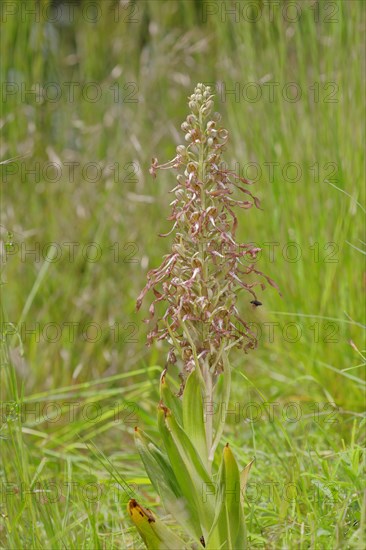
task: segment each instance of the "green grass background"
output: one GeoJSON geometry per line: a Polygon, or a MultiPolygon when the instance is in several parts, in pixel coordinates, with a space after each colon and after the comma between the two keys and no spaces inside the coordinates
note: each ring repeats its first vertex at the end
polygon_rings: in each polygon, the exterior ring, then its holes
{"type": "Polygon", "coordinates": [[[231,408],[240,407],[240,418],[230,415],[225,438],[231,442],[242,467],[255,456],[245,508],[251,548],[363,548],[365,523],[364,444],[364,214],[364,44],[365,4],[360,1],[273,3],[273,18],[264,2],[139,1],[127,3],[104,0],[84,12],[72,3],[72,17],[51,22],[46,2],[26,2],[41,9],[39,22],[28,11],[2,17],[2,55],[1,160],[22,157],[1,166],[2,306],[1,542],[3,548],[143,548],[126,516],[126,502],[131,494],[164,516],[135,451],[132,433],[135,424],[154,434],[159,375],[167,354],[165,345],[146,348],[143,314],[135,314],[135,302],[149,268],[156,267],[169,249],[170,238],[160,239],[157,233],[166,232],[174,173],[162,172],[155,181],[147,172],[153,155],[167,162],[185,137],[179,128],[187,113],[187,98],[198,81],[217,85],[216,107],[231,135],[225,161],[254,179],[263,209],[239,213],[239,239],[264,246],[259,266],[280,285],[282,298],[271,288],[261,295],[264,305],[253,312],[245,296],[240,305],[245,318],[263,328],[259,349],[248,355],[233,355],[234,379],[231,408]],[[293,82],[302,93],[296,102],[285,101],[286,84],[293,82]],[[93,263],[84,257],[89,243],[97,243],[102,256],[93,263]],[[62,254],[51,263],[45,257],[48,243],[58,243],[62,254]],[[102,332],[96,337],[91,327],[87,342],[81,328],[95,322],[102,332]],[[23,91],[46,86],[46,99],[23,91]],[[285,169],[288,163],[296,163],[301,177],[285,169]],[[84,172],[88,163],[97,163],[101,171],[84,172]],[[269,98],[268,82],[276,83],[273,102],[269,98]],[[295,243],[302,256],[290,262],[295,249],[289,243],[295,243]],[[75,323],[76,333],[71,339],[66,323],[75,323]],[[240,91],[240,97],[222,93],[223,88],[240,91]],[[75,257],[69,257],[67,243],[75,243],[75,257]],[[265,243],[277,243],[272,258],[265,243]],[[97,88],[102,96],[95,101],[88,100],[97,88]],[[17,84],[19,92],[10,94],[9,83],[17,84]],[[263,97],[250,101],[259,86],[263,97]],[[267,163],[277,163],[272,178],[267,163]],[[57,163],[62,169],[55,173],[49,163],[57,163]],[[77,163],[73,179],[69,162],[77,163]],[[39,250],[39,255],[25,254],[25,250],[39,250]],[[74,82],[74,99],[67,95],[74,82]],[[275,416],[266,414],[271,403],[275,416]]]}

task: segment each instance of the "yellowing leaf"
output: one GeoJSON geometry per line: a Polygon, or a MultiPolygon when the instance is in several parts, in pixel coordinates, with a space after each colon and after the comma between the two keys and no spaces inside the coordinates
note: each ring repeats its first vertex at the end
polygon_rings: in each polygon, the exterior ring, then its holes
{"type": "Polygon", "coordinates": [[[131,499],[127,506],[128,513],[132,521],[136,527],[148,550],[175,550],[180,549],[185,550],[188,548],[183,540],[179,537],[170,529],[155,515],[148,509],[141,506],[135,499],[131,499]]]}

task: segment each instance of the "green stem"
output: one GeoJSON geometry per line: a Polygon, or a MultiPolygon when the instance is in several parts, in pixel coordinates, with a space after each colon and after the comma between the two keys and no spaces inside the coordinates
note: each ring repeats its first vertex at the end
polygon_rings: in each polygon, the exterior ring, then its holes
{"type": "Polygon", "coordinates": [[[224,369],[223,375],[224,379],[223,386],[223,391],[222,400],[219,413],[219,421],[218,426],[212,446],[209,450],[209,454],[208,458],[210,463],[212,463],[216,449],[219,443],[224,430],[226,420],[229,398],[230,398],[231,384],[231,369],[227,354],[224,351],[222,355],[223,359],[224,369]]]}
{"type": "MultiPolygon", "coordinates": [[[[205,423],[206,433],[207,453],[209,456],[212,445],[213,437],[213,409],[212,411],[213,403],[213,382],[212,375],[209,368],[209,364],[205,361],[204,372],[205,388],[206,392],[205,399],[205,423]]],[[[209,467],[209,473],[210,473],[212,462],[210,459],[208,463],[209,467]]]]}
{"type": "MultiPolygon", "coordinates": [[[[213,374],[210,370],[210,366],[206,360],[203,367],[203,376],[205,383],[205,400],[206,408],[209,407],[209,413],[205,413],[206,440],[207,444],[207,451],[209,455],[212,446],[213,436],[213,416],[212,412],[213,402],[213,374]]],[[[199,150],[198,178],[201,183],[201,210],[204,211],[206,207],[205,178],[205,145],[201,138],[199,150]]],[[[203,289],[206,289],[208,280],[208,274],[206,258],[206,242],[204,241],[199,244],[199,246],[202,264],[202,269],[203,289]]],[[[200,110],[199,117],[199,125],[200,135],[203,136],[205,131],[202,113],[200,110]]],[[[205,341],[207,336],[207,328],[203,323],[202,332],[203,341],[205,341]]],[[[211,467],[212,461],[208,463],[211,467]]]]}

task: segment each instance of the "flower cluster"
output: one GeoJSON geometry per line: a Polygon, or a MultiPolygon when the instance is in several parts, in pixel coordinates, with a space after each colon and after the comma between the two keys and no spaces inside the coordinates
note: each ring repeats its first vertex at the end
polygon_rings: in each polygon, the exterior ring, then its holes
{"type": "Polygon", "coordinates": [[[188,146],[178,145],[176,158],[161,166],[155,158],[149,171],[155,178],[157,169],[179,168],[176,187],[170,192],[175,194],[169,219],[174,223],[171,231],[166,236],[175,232],[171,253],[165,256],[161,266],[148,272],[146,285],[138,297],[137,304],[138,310],[146,293],[151,289],[155,297],[150,307],[150,316],[154,317],[156,304],[164,301],[167,305],[164,315],[158,318],[148,337],[148,341],[166,339],[171,345],[167,363],[176,363],[178,352],[188,373],[195,367],[202,370],[204,364],[214,376],[223,371],[222,354],[234,347],[245,351],[256,346],[257,342],[247,323],[240,317],[237,307],[238,294],[242,290],[250,293],[253,303],[259,304],[255,291],[258,285],[264,289],[263,281],[256,280],[256,276],[264,277],[273,287],[277,285],[257,269],[253,263],[260,249],[248,244],[237,243],[235,239],[237,224],[234,208],[248,209],[254,206],[259,207],[259,202],[245,186],[251,183],[223,167],[221,155],[228,138],[228,131],[220,125],[220,114],[213,112],[213,96],[209,87],[199,83],[188,100],[191,112],[181,126],[188,146]],[[234,198],[235,191],[244,193],[244,201],[234,198]]]}

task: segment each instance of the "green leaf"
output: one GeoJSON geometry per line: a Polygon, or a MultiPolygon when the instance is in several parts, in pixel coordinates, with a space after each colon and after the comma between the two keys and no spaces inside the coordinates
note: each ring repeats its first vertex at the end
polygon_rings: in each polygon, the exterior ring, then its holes
{"type": "Polygon", "coordinates": [[[188,377],[186,383],[183,395],[183,424],[184,430],[201,458],[203,464],[208,470],[208,453],[204,418],[203,401],[203,397],[196,370],[193,370],[188,377]]]}
{"type": "Polygon", "coordinates": [[[228,536],[227,535],[227,521],[225,507],[225,476],[224,457],[222,456],[218,477],[218,486],[216,492],[215,517],[208,537],[206,541],[206,548],[209,550],[215,550],[222,547],[226,544],[228,536]]]}
{"type": "Polygon", "coordinates": [[[135,443],[147,473],[152,483],[156,490],[163,499],[165,495],[170,500],[182,496],[177,480],[166,456],[158,448],[150,437],[136,426],[134,434],[135,438],[135,443]]]}
{"type": "Polygon", "coordinates": [[[161,406],[158,410],[158,422],[159,428],[164,444],[169,460],[171,466],[183,495],[187,504],[187,509],[188,517],[187,522],[192,528],[195,539],[199,540],[203,533],[200,522],[198,512],[198,508],[199,504],[195,488],[188,470],[174,442],[171,434],[165,422],[165,416],[170,410],[161,406]]]}
{"type": "Polygon", "coordinates": [[[228,444],[224,447],[225,479],[226,501],[226,508],[229,542],[230,548],[240,548],[244,546],[237,546],[240,542],[244,544],[245,529],[244,520],[244,516],[241,501],[241,490],[239,470],[234,456],[228,444]]]}
{"type": "Polygon", "coordinates": [[[214,491],[212,491],[213,483],[197,452],[186,433],[177,422],[169,409],[161,407],[159,411],[159,425],[172,468],[180,485],[182,491],[190,505],[191,514],[199,518],[200,530],[199,539],[202,534],[206,537],[210,529],[214,516],[214,491]]]}
{"type": "Polygon", "coordinates": [[[136,527],[147,548],[150,550],[175,550],[179,549],[186,550],[188,547],[185,542],[170,529],[154,514],[149,509],[142,507],[136,500],[131,499],[128,504],[127,509],[129,516],[136,527]]]}
{"type": "Polygon", "coordinates": [[[241,500],[241,488],[239,470],[234,456],[228,444],[224,448],[219,475],[219,486],[217,491],[216,508],[216,513],[212,528],[207,541],[206,548],[209,550],[215,550],[220,547],[230,550],[238,550],[246,548],[246,539],[244,515],[241,500]]]}
{"type": "Polygon", "coordinates": [[[145,433],[141,430],[135,427],[135,442],[147,473],[153,485],[160,496],[167,513],[171,513],[177,522],[181,524],[189,536],[197,537],[194,525],[190,519],[190,515],[187,509],[187,504],[175,475],[171,467],[167,457],[155,444],[153,440],[145,433]]]}
{"type": "Polygon", "coordinates": [[[246,489],[247,482],[249,475],[250,470],[255,460],[255,457],[251,462],[247,464],[247,465],[242,471],[240,474],[240,480],[241,498],[241,502],[243,506],[244,504],[244,497],[246,489]]]}
{"type": "Polygon", "coordinates": [[[160,381],[160,398],[164,405],[172,411],[175,416],[176,420],[183,426],[182,399],[175,395],[172,391],[169,385],[166,374],[166,370],[164,370],[161,376],[160,381]]]}

